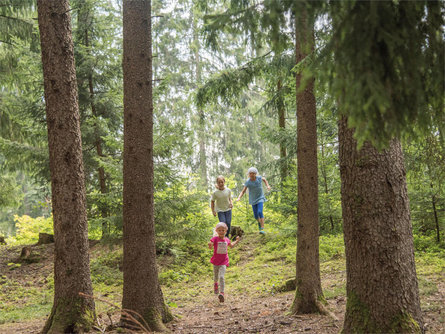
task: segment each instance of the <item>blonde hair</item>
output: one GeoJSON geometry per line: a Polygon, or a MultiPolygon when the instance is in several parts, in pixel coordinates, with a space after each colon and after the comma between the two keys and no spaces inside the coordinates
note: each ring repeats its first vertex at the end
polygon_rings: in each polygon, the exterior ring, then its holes
{"type": "Polygon", "coordinates": [[[223,222],[219,222],[218,225],[217,223],[213,230],[213,236],[218,236],[217,232],[216,231],[217,228],[222,227],[227,231],[228,229],[227,225],[225,225],[227,224],[223,222]]]}
{"type": "Polygon", "coordinates": [[[222,179],[224,182],[225,184],[225,180],[224,176],[220,175],[216,178],[216,182],[215,187],[218,188],[218,184],[217,184],[219,179],[222,179]]]}

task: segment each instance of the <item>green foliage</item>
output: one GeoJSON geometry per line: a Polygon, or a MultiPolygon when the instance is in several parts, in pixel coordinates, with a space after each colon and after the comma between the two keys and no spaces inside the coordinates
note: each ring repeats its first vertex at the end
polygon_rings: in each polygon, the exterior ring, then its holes
{"type": "MultiPolygon", "coordinates": [[[[201,239],[198,244],[197,241],[179,240],[169,249],[172,257],[171,261],[168,266],[161,270],[159,275],[160,283],[169,287],[179,282],[185,283],[197,280],[211,270],[210,262],[211,252],[208,248],[207,239],[201,239]]],[[[211,229],[209,228],[208,234],[211,235],[211,229]]],[[[163,259],[159,260],[162,264],[163,259]]]]}
{"type": "Polygon", "coordinates": [[[416,269],[418,276],[424,277],[419,282],[420,293],[426,295],[433,293],[437,289],[434,282],[436,278],[441,276],[445,267],[445,248],[443,244],[439,245],[434,240],[434,236],[426,236],[419,233],[414,234],[414,245],[416,252],[416,269]]]}
{"type": "Polygon", "coordinates": [[[172,282],[186,282],[189,280],[190,272],[188,272],[184,269],[179,269],[181,270],[175,269],[169,269],[171,270],[164,271],[160,273],[159,278],[160,284],[168,287],[171,286],[172,282]]]}
{"type": "Polygon", "coordinates": [[[43,217],[32,218],[32,217],[26,215],[20,216],[14,216],[16,223],[17,232],[15,236],[10,236],[7,240],[7,244],[18,245],[33,244],[38,241],[39,233],[48,233],[53,234],[53,221],[52,216],[47,218],[43,217]]]}
{"type": "Polygon", "coordinates": [[[195,189],[188,190],[187,185],[184,179],[179,179],[169,187],[161,191],[155,192],[155,220],[156,230],[159,240],[174,244],[174,240],[180,239],[193,240],[202,240],[203,236],[207,234],[211,231],[211,222],[213,217],[211,214],[208,203],[208,195],[195,189]]]}
{"type": "Polygon", "coordinates": [[[43,88],[38,36],[37,20],[32,19],[36,16],[35,1],[19,1],[1,0],[0,5],[0,140],[0,170],[4,177],[0,191],[0,198],[8,198],[7,202],[1,201],[0,228],[2,232],[8,235],[14,234],[15,230],[13,218],[14,214],[20,215],[27,214],[33,217],[47,215],[46,207],[38,204],[46,202],[47,189],[45,186],[49,178],[48,158],[46,138],[45,113],[43,107],[43,88]]]}
{"type": "Polygon", "coordinates": [[[435,243],[443,243],[444,223],[445,193],[445,189],[443,181],[445,178],[445,149],[436,130],[431,133],[421,136],[421,140],[415,142],[410,140],[404,147],[404,152],[407,168],[407,179],[411,213],[413,220],[413,229],[417,232],[428,235],[436,234],[436,239],[435,243]]]}
{"type": "Polygon", "coordinates": [[[14,38],[25,40],[31,40],[33,29],[32,15],[35,8],[35,4],[33,0],[24,0],[20,1],[8,0],[0,0],[0,42],[10,44],[14,43],[14,38]]]}
{"type": "Polygon", "coordinates": [[[444,70],[444,43],[443,34],[444,18],[443,14],[444,2],[418,1],[414,2],[400,1],[348,1],[346,2],[333,2],[329,7],[329,13],[332,19],[334,30],[327,47],[336,56],[333,63],[329,56],[325,59],[326,71],[330,77],[331,94],[341,102],[342,113],[348,116],[349,126],[356,128],[355,135],[361,145],[367,139],[379,148],[383,147],[394,137],[400,137],[405,134],[415,135],[414,123],[424,132],[428,132],[431,126],[438,125],[443,128],[444,111],[443,104],[444,70]]]}
{"type": "Polygon", "coordinates": [[[13,206],[17,205],[23,195],[22,195],[20,191],[20,187],[17,182],[16,178],[10,174],[8,175],[3,175],[0,181],[0,207],[6,207],[13,206]]]}
{"type": "Polygon", "coordinates": [[[81,117],[81,124],[83,155],[86,179],[87,201],[90,235],[95,238],[99,238],[112,235],[117,236],[121,234],[122,224],[122,147],[122,77],[121,60],[122,54],[120,33],[121,25],[120,13],[109,1],[97,0],[73,1],[73,30],[76,64],[76,73],[79,96],[79,109],[81,117]]]}
{"type": "MultiPolygon", "coordinates": [[[[213,178],[223,173],[235,197],[241,191],[247,167],[256,165],[272,184],[273,191],[267,194],[265,209],[267,235],[261,238],[247,198],[233,205],[233,222],[250,234],[230,254],[231,264],[226,277],[235,291],[273,293],[280,282],[294,276],[297,220],[297,194],[295,112],[295,71],[309,70],[317,79],[317,116],[319,175],[320,256],[322,271],[333,273],[344,269],[344,247],[341,232],[341,210],[335,101],[340,98],[362,141],[374,135],[379,141],[406,131],[406,125],[419,124],[412,132],[420,133],[427,127],[430,132],[418,142],[410,142],[405,149],[418,273],[435,276],[443,272],[444,157],[441,127],[443,100],[439,93],[443,86],[443,20],[443,4],[431,1],[374,3],[370,2],[298,2],[311,10],[326,9],[330,17],[316,34],[318,50],[294,68],[293,21],[298,13],[294,7],[296,1],[232,1],[229,9],[215,2],[201,1],[202,7],[192,0],[178,0],[173,8],[168,2],[155,0],[153,4],[153,23],[155,210],[157,249],[161,263],[160,278],[174,306],[182,296],[197,297],[201,292],[197,283],[211,279],[210,251],[205,244],[217,220],[210,212],[208,191],[213,189],[213,178]],[[210,189],[203,189],[201,180],[189,175],[200,167],[201,142],[205,143],[210,189]],[[287,148],[288,178],[278,185],[279,144],[287,148]],[[435,242],[433,196],[435,200],[442,243],[435,242]],[[278,128],[276,113],[284,105],[287,128],[278,128]],[[201,28],[205,30],[210,44],[219,46],[216,53],[205,48],[201,28]],[[223,14],[204,16],[204,11],[223,14]],[[325,68],[318,67],[325,60],[325,68]]],[[[101,239],[105,226],[113,238],[122,234],[122,119],[121,26],[119,9],[106,0],[73,1],[73,21],[86,180],[90,238],[101,239]],[[105,172],[106,190],[101,189],[98,174],[101,167],[105,172]],[[102,146],[102,154],[97,151],[98,141],[102,146]]],[[[36,21],[31,20],[34,2],[26,0],[15,8],[0,5],[0,12],[11,18],[9,10],[18,12],[17,22],[25,22],[20,33],[11,23],[10,45],[0,44],[0,147],[1,155],[0,224],[9,222],[11,214],[17,214],[18,235],[6,241],[21,244],[35,243],[38,232],[49,231],[52,224],[48,217],[49,177],[41,67],[38,49],[28,38],[37,35],[36,21]],[[26,14],[19,8],[27,4],[31,6],[26,14]]],[[[123,252],[114,250],[103,254],[91,261],[92,278],[96,291],[106,294],[118,294],[122,281],[120,266],[123,252]]],[[[345,294],[344,283],[325,289],[325,295],[331,298],[345,294]]],[[[434,292],[434,283],[420,281],[425,294],[434,292]]],[[[14,274],[22,268],[16,264],[11,264],[14,274]]],[[[54,287],[51,275],[45,287],[54,287]]],[[[0,0],[0,4],[13,2],[0,0]]]]}
{"type": "MultiPolygon", "coordinates": [[[[292,63],[287,55],[283,55],[283,58],[275,59],[270,54],[266,54],[250,61],[238,68],[224,70],[218,73],[212,78],[206,81],[203,87],[198,90],[196,97],[196,102],[198,106],[202,107],[208,104],[216,103],[220,98],[224,104],[239,106],[242,102],[238,99],[254,80],[256,78],[261,78],[268,72],[277,72],[281,71],[286,72],[286,67],[289,74],[292,67],[292,63]]],[[[284,92],[277,92],[282,94],[284,92]]]]}
{"type": "MultiPolygon", "coordinates": [[[[290,35],[286,29],[290,26],[287,14],[293,9],[294,5],[293,1],[284,1],[276,0],[266,1],[259,3],[255,1],[236,0],[230,2],[225,10],[213,10],[217,13],[207,14],[204,18],[205,27],[204,32],[206,36],[206,43],[214,49],[218,49],[219,45],[219,35],[222,33],[241,34],[243,32],[245,43],[250,43],[254,48],[259,49],[263,48],[264,44],[269,45],[275,52],[279,53],[289,45],[290,35]]],[[[208,12],[211,9],[207,8],[208,12]]]]}
{"type": "Polygon", "coordinates": [[[445,244],[443,243],[440,244],[435,241],[435,237],[432,235],[423,235],[419,233],[415,233],[417,234],[414,234],[414,246],[415,250],[419,252],[432,253],[443,253],[444,256],[445,254],[445,244]]]}
{"type": "Polygon", "coordinates": [[[319,241],[319,253],[320,261],[327,261],[333,259],[343,258],[345,253],[343,235],[338,234],[336,235],[332,235],[320,236],[319,241]]]}
{"type": "Polygon", "coordinates": [[[342,229],[342,214],[340,190],[341,183],[338,165],[338,143],[336,117],[333,112],[334,107],[325,93],[318,86],[317,95],[318,102],[317,105],[317,119],[318,149],[319,180],[318,184],[319,188],[319,212],[320,230],[322,234],[327,233],[339,233],[342,229]]]}

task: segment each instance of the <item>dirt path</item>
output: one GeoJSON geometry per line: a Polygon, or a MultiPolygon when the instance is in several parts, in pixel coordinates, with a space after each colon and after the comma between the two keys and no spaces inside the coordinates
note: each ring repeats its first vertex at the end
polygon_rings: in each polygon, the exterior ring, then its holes
{"type": "Polygon", "coordinates": [[[225,303],[219,303],[214,296],[208,296],[201,304],[196,304],[191,308],[177,309],[172,312],[181,318],[167,325],[173,332],[182,334],[203,333],[296,333],[300,332],[313,333],[338,333],[342,325],[343,317],[344,301],[339,306],[335,300],[330,302],[332,309],[337,309],[336,315],[339,319],[335,320],[328,316],[314,315],[292,316],[287,314],[294,296],[294,292],[290,292],[268,297],[234,296],[227,296],[225,303]]]}

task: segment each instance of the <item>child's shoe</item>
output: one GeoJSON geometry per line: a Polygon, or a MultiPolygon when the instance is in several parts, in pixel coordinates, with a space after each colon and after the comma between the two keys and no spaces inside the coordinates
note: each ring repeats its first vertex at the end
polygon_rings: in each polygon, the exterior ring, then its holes
{"type": "Polygon", "coordinates": [[[267,233],[264,231],[264,228],[260,228],[259,233],[264,235],[265,234],[267,233]]]}
{"type": "Polygon", "coordinates": [[[214,283],[214,294],[218,294],[219,290],[218,285],[218,283],[214,283]]]}
{"type": "Polygon", "coordinates": [[[220,293],[219,293],[218,297],[220,302],[222,302],[220,303],[224,302],[224,293],[222,292],[220,293]]]}

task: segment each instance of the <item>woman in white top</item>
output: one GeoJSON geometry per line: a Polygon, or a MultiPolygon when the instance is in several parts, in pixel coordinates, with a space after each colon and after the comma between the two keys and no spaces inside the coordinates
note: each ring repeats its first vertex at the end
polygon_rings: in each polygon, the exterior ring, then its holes
{"type": "Polygon", "coordinates": [[[219,175],[216,180],[216,186],[217,190],[213,192],[211,199],[211,206],[212,212],[214,216],[218,216],[219,222],[223,222],[227,225],[227,229],[226,236],[228,237],[230,232],[232,216],[232,207],[233,207],[231,195],[231,190],[225,187],[225,178],[221,175],[219,175]]]}

